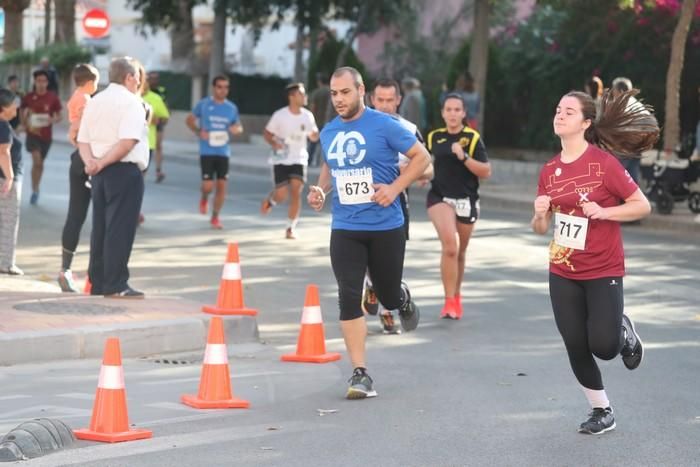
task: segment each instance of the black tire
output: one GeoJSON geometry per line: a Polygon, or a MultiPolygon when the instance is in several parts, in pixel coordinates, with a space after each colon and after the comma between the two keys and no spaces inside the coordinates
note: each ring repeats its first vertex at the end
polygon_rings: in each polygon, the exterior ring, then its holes
{"type": "Polygon", "coordinates": [[[700,192],[693,192],[689,195],[688,200],[688,204],[689,208],[692,212],[697,214],[700,213],[700,192]]]}
{"type": "Polygon", "coordinates": [[[657,211],[661,214],[667,215],[672,213],[674,205],[674,199],[672,195],[667,190],[660,189],[657,193],[656,205],[657,211]]]}

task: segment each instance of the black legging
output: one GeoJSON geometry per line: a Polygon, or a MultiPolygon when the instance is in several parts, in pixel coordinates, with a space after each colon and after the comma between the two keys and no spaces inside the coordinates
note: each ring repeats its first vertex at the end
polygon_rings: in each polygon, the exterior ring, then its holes
{"type": "Polygon", "coordinates": [[[557,327],[564,341],[573,371],[580,384],[589,389],[602,390],[603,385],[599,369],[593,355],[606,361],[615,358],[619,353],[624,342],[622,337],[623,285],[621,277],[610,277],[587,280],[572,280],[550,273],[549,278],[550,297],[557,327]]]}
{"type": "Polygon", "coordinates": [[[332,230],[330,244],[330,253],[332,266],[339,288],[340,321],[351,320],[363,317],[361,305],[365,272],[369,271],[377,297],[385,309],[391,310],[400,308],[404,301],[401,285],[405,247],[405,236],[404,227],[386,231],[366,231],[332,230]]]}
{"type": "MultiPolygon", "coordinates": [[[[77,150],[71,154],[71,162],[69,172],[69,203],[67,215],[62,235],[62,246],[65,251],[74,253],[76,251],[80,236],[81,230],[86,218],[91,198],[91,190],[84,184],[89,180],[84,168],[84,164],[77,150]]],[[[64,269],[70,269],[71,263],[62,265],[64,269]]]]}

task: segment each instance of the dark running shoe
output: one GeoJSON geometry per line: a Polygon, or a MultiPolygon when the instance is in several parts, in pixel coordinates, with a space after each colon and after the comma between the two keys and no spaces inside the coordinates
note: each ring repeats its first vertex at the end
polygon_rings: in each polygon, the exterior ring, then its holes
{"type": "Polygon", "coordinates": [[[128,287],[124,290],[117,293],[104,295],[105,298],[128,299],[144,299],[146,295],[142,292],[128,287]]]}
{"type": "Polygon", "coordinates": [[[415,330],[417,328],[419,321],[419,309],[412,300],[410,292],[406,283],[401,282],[401,287],[404,293],[406,300],[404,304],[399,309],[399,316],[402,328],[407,332],[415,330]]]}
{"type": "Polygon", "coordinates": [[[616,426],[612,408],[608,407],[609,408],[594,408],[589,414],[589,419],[581,424],[579,428],[579,433],[598,435],[613,430],[616,426]]]}
{"type": "Polygon", "coordinates": [[[621,353],[624,365],[630,370],[634,370],[641,364],[643,357],[643,345],[639,336],[636,332],[632,321],[627,315],[623,314],[622,319],[622,328],[624,333],[625,341],[621,353]]]}
{"type": "Polygon", "coordinates": [[[393,315],[391,311],[384,311],[379,314],[380,321],[382,325],[384,334],[400,334],[401,330],[396,325],[393,315]]]}
{"type": "Polygon", "coordinates": [[[365,280],[364,289],[363,291],[361,307],[363,311],[371,315],[377,315],[379,308],[379,303],[377,297],[373,288],[371,284],[369,284],[367,280],[365,280]]]}
{"type": "Polygon", "coordinates": [[[348,381],[350,384],[346,396],[347,399],[363,399],[377,396],[376,392],[373,388],[373,381],[364,368],[356,368],[353,373],[352,377],[348,381]]]}

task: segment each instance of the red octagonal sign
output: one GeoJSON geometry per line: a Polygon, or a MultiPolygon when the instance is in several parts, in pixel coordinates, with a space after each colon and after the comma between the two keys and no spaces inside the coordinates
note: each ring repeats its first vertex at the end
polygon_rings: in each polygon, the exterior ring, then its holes
{"type": "Polygon", "coordinates": [[[106,12],[100,9],[92,9],[85,14],[82,21],[83,29],[87,35],[93,38],[100,38],[105,36],[109,33],[110,23],[110,19],[106,12]]]}

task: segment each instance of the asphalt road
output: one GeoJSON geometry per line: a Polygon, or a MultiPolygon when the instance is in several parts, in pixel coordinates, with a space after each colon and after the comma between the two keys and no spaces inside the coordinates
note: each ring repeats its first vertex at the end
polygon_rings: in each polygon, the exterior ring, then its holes
{"type": "MultiPolygon", "coordinates": [[[[210,231],[206,218],[197,213],[198,166],[193,163],[168,163],[166,182],[157,186],[148,175],[144,212],[147,221],[139,231],[131,263],[132,285],[147,292],[183,297],[210,304],[215,298],[227,241],[239,241],[247,304],[259,308],[260,344],[231,346],[231,369],[235,395],[251,401],[249,410],[199,411],[178,404],[180,394],[196,392],[202,354],[176,355],[177,364],[156,363],[154,358],[124,361],[131,423],[154,430],[154,439],[113,445],[80,442],[77,448],[30,461],[26,465],[142,466],[306,465],[457,466],[653,466],[698,465],[700,454],[700,312],[698,308],[699,238],[626,226],[624,232],[627,255],[626,306],[646,344],[645,363],[632,373],[618,360],[601,363],[606,388],[616,413],[618,429],[601,437],[580,435],[575,430],[588,413],[587,403],[574,378],[552,318],[547,291],[547,240],[528,231],[529,212],[492,211],[485,205],[468,253],[468,269],[463,290],[466,314],[461,322],[440,321],[439,244],[418,195],[413,200],[411,238],[407,248],[405,277],[423,313],[418,331],[397,336],[381,335],[376,319],[371,319],[367,362],[380,397],[360,402],[342,399],[351,370],[347,359],[324,365],[280,363],[278,356],[294,348],[306,283],[319,284],[329,349],[341,351],[335,285],[328,257],[329,215],[303,210],[299,241],[284,240],[285,211],[278,208],[268,217],[258,216],[259,201],[272,185],[270,179],[232,173],[230,194],[222,218],[226,231],[210,231]]],[[[61,418],[77,429],[88,424],[100,361],[89,360],[0,368],[0,433],[29,418],[44,416],[61,418]]],[[[28,185],[23,205],[18,263],[33,277],[52,279],[60,266],[60,234],[67,201],[67,147],[56,144],[49,158],[39,206],[28,207],[28,185]]],[[[89,225],[74,269],[86,269],[89,225]]]]}

